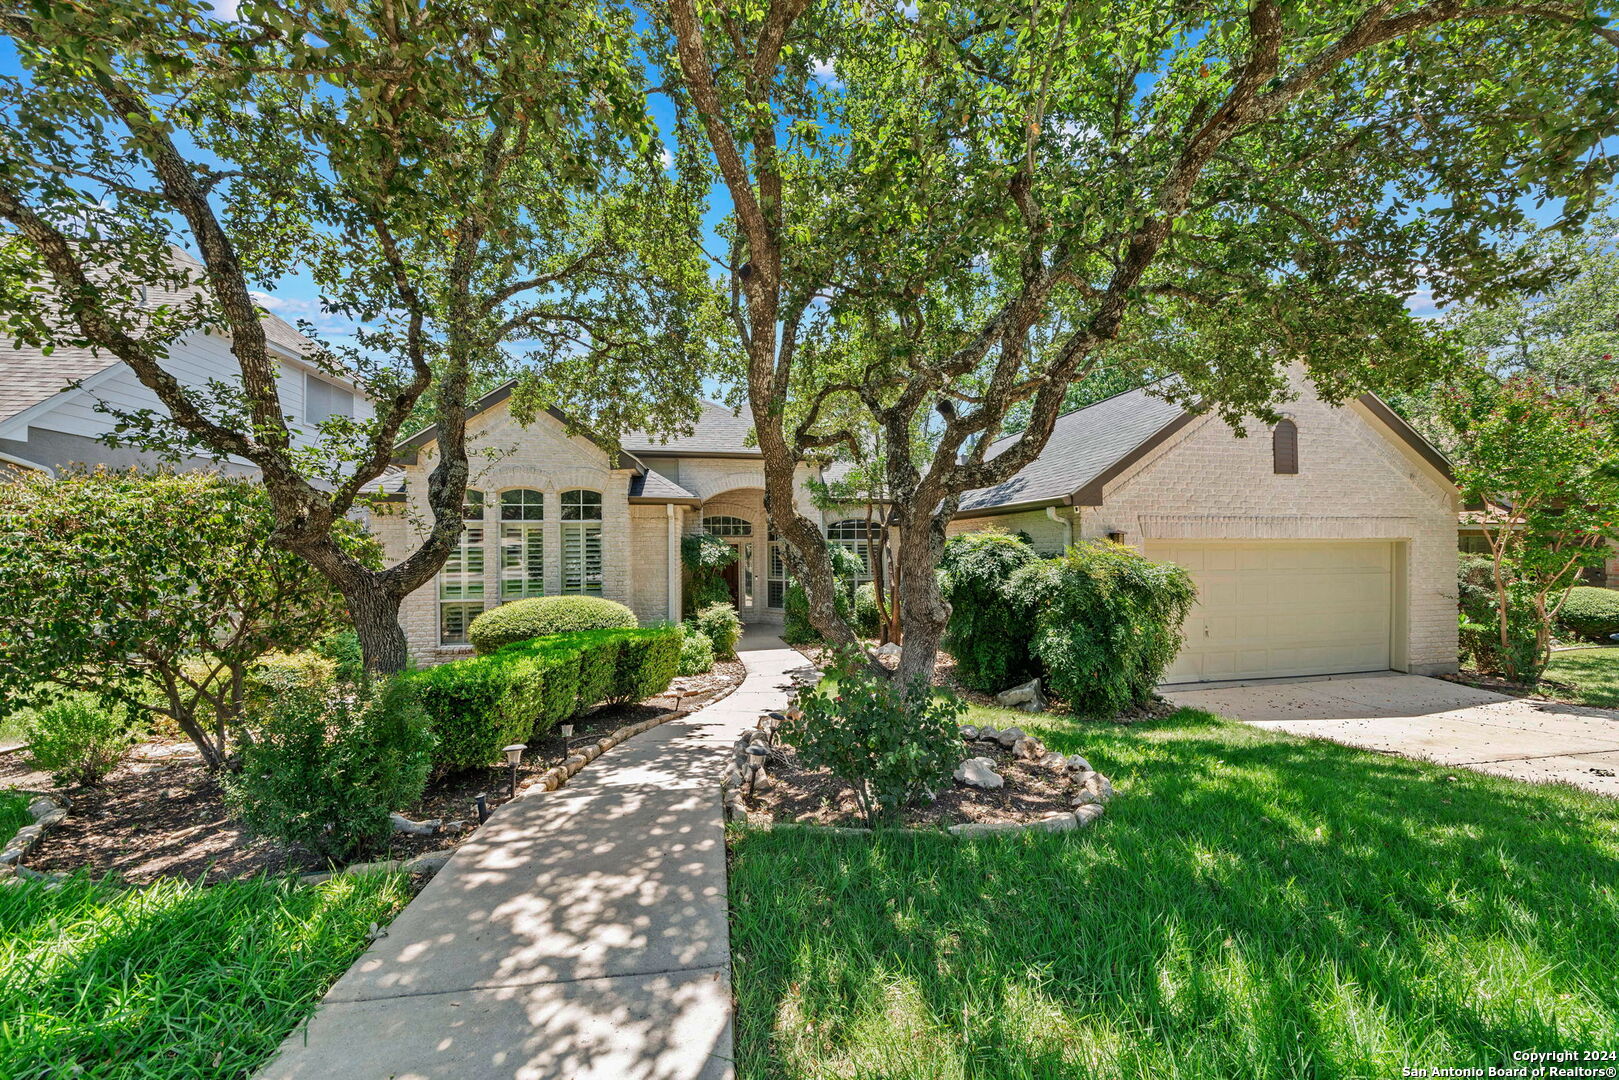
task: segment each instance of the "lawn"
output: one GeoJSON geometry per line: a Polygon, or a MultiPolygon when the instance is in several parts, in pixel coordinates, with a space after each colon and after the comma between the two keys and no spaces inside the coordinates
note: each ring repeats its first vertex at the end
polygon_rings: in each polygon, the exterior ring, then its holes
{"type": "Polygon", "coordinates": [[[1061,752],[1082,751],[1120,790],[1107,815],[1089,831],[961,842],[929,837],[831,837],[803,831],[734,831],[730,884],[740,1078],[775,1078],[1264,1078],[1400,1076],[1402,1067],[1511,1065],[1513,1051],[1619,1048],[1619,804],[1570,789],[1538,787],[1261,731],[1187,709],[1158,722],[1120,727],[975,710],[974,722],[1021,723],[1061,752]]]}
{"type": "Polygon", "coordinates": [[[264,878],[203,887],[170,878],[144,890],[123,890],[77,877],[52,892],[35,883],[0,888],[0,1072],[10,1080],[74,1076],[86,1079],[249,1077],[365,947],[371,923],[385,923],[408,900],[408,882],[399,876],[340,876],[318,886],[264,878]]]}
{"type": "Polygon", "coordinates": [[[1558,687],[1553,696],[1591,706],[1606,708],[1619,708],[1619,647],[1600,647],[1554,652],[1543,678],[1550,681],[1574,687],[1576,692],[1570,695],[1558,687]]]}
{"type": "Polygon", "coordinates": [[[19,830],[33,820],[27,808],[33,797],[16,792],[0,790],[0,848],[19,830]]]}

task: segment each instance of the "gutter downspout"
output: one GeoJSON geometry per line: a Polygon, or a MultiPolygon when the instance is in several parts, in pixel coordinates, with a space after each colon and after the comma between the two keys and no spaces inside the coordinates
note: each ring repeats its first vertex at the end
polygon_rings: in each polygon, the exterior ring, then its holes
{"type": "Polygon", "coordinates": [[[672,622],[680,622],[681,604],[680,542],[679,516],[674,504],[666,502],[667,538],[667,591],[668,619],[672,622]]]}
{"type": "Polygon", "coordinates": [[[1045,513],[1048,518],[1062,526],[1064,535],[1064,552],[1075,543],[1072,515],[1063,516],[1059,515],[1057,506],[1049,506],[1045,508],[1045,513]]]}

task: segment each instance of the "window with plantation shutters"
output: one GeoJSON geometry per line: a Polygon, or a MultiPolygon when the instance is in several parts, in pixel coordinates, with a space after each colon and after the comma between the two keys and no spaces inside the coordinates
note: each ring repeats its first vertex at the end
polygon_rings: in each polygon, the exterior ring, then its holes
{"type": "Polygon", "coordinates": [[[604,577],[602,533],[602,506],[600,493],[587,490],[566,491],[561,495],[562,592],[595,595],[603,593],[604,577]]]}
{"type": "Polygon", "coordinates": [[[485,534],[483,526],[469,524],[464,528],[457,546],[450,552],[438,577],[438,587],[440,606],[440,643],[448,645],[466,643],[466,627],[484,608],[485,534]]]}
{"type": "Polygon", "coordinates": [[[1273,431],[1273,469],[1275,474],[1282,475],[1298,474],[1298,432],[1296,424],[1292,420],[1284,419],[1277,423],[1273,431]]]}
{"type": "Polygon", "coordinates": [[[526,489],[515,489],[501,493],[501,530],[500,597],[502,601],[545,595],[544,538],[543,534],[544,500],[542,492],[526,489]]]}
{"type": "Polygon", "coordinates": [[[879,535],[879,526],[861,519],[848,519],[834,523],[827,528],[827,537],[829,542],[850,551],[860,559],[862,570],[857,580],[864,582],[872,579],[872,553],[874,544],[879,535]]]}
{"type": "Polygon", "coordinates": [[[785,597],[789,578],[784,543],[772,528],[769,533],[768,548],[767,592],[767,608],[780,609],[784,607],[785,597]]]}

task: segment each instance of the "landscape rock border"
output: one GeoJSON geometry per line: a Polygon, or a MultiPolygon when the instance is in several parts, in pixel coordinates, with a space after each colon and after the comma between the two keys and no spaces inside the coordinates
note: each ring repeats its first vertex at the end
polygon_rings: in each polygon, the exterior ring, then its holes
{"type": "Polygon", "coordinates": [[[38,844],[50,828],[58,824],[68,816],[69,804],[65,796],[58,793],[21,788],[8,789],[19,794],[35,796],[27,808],[33,822],[19,829],[0,851],[0,884],[39,879],[58,881],[61,876],[44,874],[21,866],[21,859],[38,844]]]}
{"type": "MultiPolygon", "coordinates": [[[[875,830],[866,826],[826,825],[804,822],[753,821],[743,792],[768,785],[768,760],[775,751],[776,731],[793,711],[763,713],[756,727],[741,734],[720,778],[725,820],[762,831],[785,830],[811,830],[833,835],[886,835],[972,838],[1039,832],[1065,832],[1089,826],[1102,817],[1114,791],[1111,781],[1078,755],[1052,755],[1052,764],[1072,774],[1078,786],[1072,811],[1053,813],[1032,822],[961,822],[941,830],[898,827],[875,830]]],[[[1018,747],[1019,756],[1034,759],[1046,757],[1044,746],[1015,727],[1003,732],[969,726],[963,728],[964,741],[1000,741],[1004,747],[1018,747]]]]}

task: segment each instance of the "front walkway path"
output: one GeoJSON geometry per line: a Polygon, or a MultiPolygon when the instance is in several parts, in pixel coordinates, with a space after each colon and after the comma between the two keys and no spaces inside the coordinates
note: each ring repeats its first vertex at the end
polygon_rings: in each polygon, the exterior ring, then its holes
{"type": "Polygon", "coordinates": [[[1395,673],[1388,674],[1261,682],[1215,688],[1166,691],[1164,696],[1177,705],[1201,709],[1270,728],[1532,782],[1562,782],[1619,797],[1619,712],[1530,699],[1517,699],[1443,680],[1395,673]]]}
{"type": "Polygon", "coordinates": [[[668,722],[605,753],[557,792],[534,791],[507,804],[476,832],[329,993],[308,1025],[291,1034],[259,1080],[417,1080],[430,1077],[463,1080],[675,1080],[731,1077],[731,1002],[723,816],[718,780],[725,751],[761,713],[786,703],[789,671],[807,666],[804,658],[772,636],[749,634],[739,649],[748,677],[732,694],[681,720],[668,722]]]}

